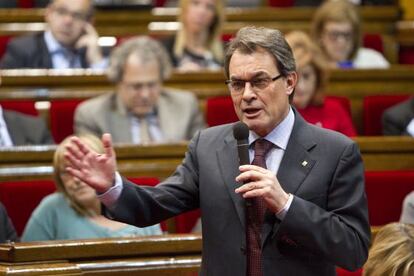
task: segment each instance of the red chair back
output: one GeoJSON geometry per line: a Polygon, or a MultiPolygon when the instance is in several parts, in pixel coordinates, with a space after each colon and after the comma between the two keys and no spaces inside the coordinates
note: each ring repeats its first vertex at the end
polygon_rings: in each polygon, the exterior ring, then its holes
{"type": "Polygon", "coordinates": [[[1,35],[0,38],[0,59],[3,56],[6,51],[7,46],[9,42],[12,37],[13,36],[7,35],[1,35]]]}
{"type": "Polygon", "coordinates": [[[33,8],[34,6],[34,0],[18,0],[18,6],[21,8],[33,8]]]}
{"type": "Polygon", "coordinates": [[[238,121],[238,118],[234,110],[232,100],[230,96],[221,96],[217,97],[207,98],[206,109],[206,121],[209,126],[214,126],[234,122],[238,121]]]}
{"type": "Polygon", "coordinates": [[[365,172],[366,182],[366,191],[368,202],[370,225],[375,226],[380,226],[389,223],[399,221],[402,209],[403,198],[412,191],[414,190],[414,171],[372,171],[370,172],[365,172]]]}
{"type": "Polygon", "coordinates": [[[35,102],[32,100],[1,100],[0,105],[6,110],[11,110],[34,116],[38,116],[38,112],[36,108],[35,107],[35,102]]]}
{"type": "Polygon", "coordinates": [[[30,217],[32,212],[46,195],[53,193],[56,189],[56,188],[52,180],[34,180],[30,181],[13,181],[0,183],[0,201],[4,204],[17,232],[20,237],[27,222],[30,217]]]}
{"type": "Polygon", "coordinates": [[[363,273],[362,269],[360,269],[356,271],[352,272],[353,271],[348,271],[344,269],[338,267],[336,270],[337,274],[337,276],[362,276],[362,271],[363,273]]]}
{"type": "Polygon", "coordinates": [[[414,64],[414,47],[412,46],[400,46],[399,51],[399,63],[402,64],[414,64]]]}
{"type": "Polygon", "coordinates": [[[373,49],[383,54],[384,54],[384,43],[382,38],[380,34],[364,34],[363,37],[363,46],[367,48],[373,49]]]}
{"type": "Polygon", "coordinates": [[[290,7],[294,6],[294,0],[268,0],[268,5],[274,7],[290,7]]]}
{"type": "Polygon", "coordinates": [[[56,143],[60,143],[62,141],[68,136],[72,135],[74,132],[74,113],[77,105],[83,101],[83,99],[74,99],[70,100],[57,100],[51,101],[50,112],[50,124],[51,132],[56,143]]]}
{"type": "Polygon", "coordinates": [[[364,134],[368,136],[382,135],[382,125],[381,118],[383,113],[387,108],[399,103],[409,98],[409,95],[375,95],[373,96],[368,96],[364,97],[363,102],[363,124],[364,134]]]}

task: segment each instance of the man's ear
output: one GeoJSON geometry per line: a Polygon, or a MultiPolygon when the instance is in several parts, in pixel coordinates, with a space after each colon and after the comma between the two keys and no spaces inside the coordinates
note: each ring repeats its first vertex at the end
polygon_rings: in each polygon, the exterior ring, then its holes
{"type": "Polygon", "coordinates": [[[295,72],[290,72],[286,77],[286,91],[287,95],[291,95],[293,92],[297,83],[298,77],[297,73],[295,72]]]}

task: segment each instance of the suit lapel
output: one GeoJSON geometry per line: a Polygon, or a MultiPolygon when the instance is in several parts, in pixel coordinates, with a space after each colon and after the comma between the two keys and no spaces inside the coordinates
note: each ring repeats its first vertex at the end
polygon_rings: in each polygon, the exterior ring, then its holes
{"type": "MultiPolygon", "coordinates": [[[[309,153],[310,150],[316,146],[311,129],[308,125],[295,109],[293,109],[295,113],[295,121],[289,141],[277,174],[277,178],[283,189],[288,193],[295,194],[317,161],[312,159],[309,153]]],[[[267,211],[262,231],[262,247],[271,232],[277,218],[274,215],[267,211]]]]}
{"type": "Polygon", "coordinates": [[[115,92],[110,98],[112,109],[111,115],[107,116],[107,120],[109,129],[109,133],[112,133],[114,137],[114,141],[121,141],[127,143],[132,143],[131,125],[128,116],[127,112],[124,105],[120,101],[115,92]]]}
{"type": "Polygon", "coordinates": [[[237,213],[239,217],[242,227],[245,228],[245,201],[240,195],[235,193],[235,189],[241,186],[241,183],[238,183],[234,180],[239,173],[238,166],[239,163],[237,154],[237,146],[236,141],[231,134],[225,138],[225,142],[222,148],[217,149],[218,164],[227,189],[231,197],[237,213]]]}

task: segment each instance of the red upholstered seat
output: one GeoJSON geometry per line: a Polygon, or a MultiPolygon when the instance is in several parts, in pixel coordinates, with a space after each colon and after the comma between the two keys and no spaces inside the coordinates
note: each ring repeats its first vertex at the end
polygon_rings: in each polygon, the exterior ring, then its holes
{"type": "Polygon", "coordinates": [[[374,96],[368,96],[364,97],[363,102],[363,124],[364,134],[368,136],[382,135],[382,125],[381,118],[383,113],[385,109],[405,100],[408,99],[409,95],[376,95],[374,96]]]}
{"type": "Polygon", "coordinates": [[[12,37],[13,36],[7,35],[1,35],[0,38],[0,59],[3,56],[6,50],[8,43],[12,37]]]}
{"type": "Polygon", "coordinates": [[[361,276],[362,274],[362,269],[360,269],[356,271],[353,272],[349,271],[346,270],[341,268],[337,268],[336,270],[337,274],[337,276],[361,276]]]}
{"type": "Polygon", "coordinates": [[[385,225],[387,223],[399,221],[404,197],[412,191],[414,190],[414,171],[373,171],[365,173],[366,181],[366,190],[368,202],[370,225],[375,226],[385,225]]]}
{"type": "Polygon", "coordinates": [[[294,0],[268,0],[268,5],[274,7],[290,7],[294,6],[294,0]]]}
{"type": "Polygon", "coordinates": [[[384,52],[384,44],[381,34],[364,34],[363,37],[363,45],[364,47],[373,49],[383,54],[384,52]]]}
{"type": "Polygon", "coordinates": [[[399,51],[399,63],[402,64],[414,64],[414,47],[412,46],[400,46],[399,51]]]}
{"type": "Polygon", "coordinates": [[[50,112],[50,124],[51,132],[53,136],[56,143],[60,143],[63,139],[70,135],[74,134],[74,113],[76,108],[79,103],[83,101],[83,99],[73,99],[71,100],[55,100],[51,101],[50,112]]]}
{"type": "Polygon", "coordinates": [[[46,195],[53,193],[56,189],[52,180],[33,180],[31,181],[22,181],[4,182],[0,183],[0,200],[6,208],[19,236],[21,235],[27,222],[30,217],[32,212],[46,195]]]}
{"type": "Polygon", "coordinates": [[[209,126],[214,126],[234,122],[238,121],[238,118],[234,110],[233,104],[230,96],[220,96],[218,97],[212,97],[207,99],[206,108],[206,121],[209,126]]]}
{"type": "Polygon", "coordinates": [[[18,0],[18,6],[21,8],[33,8],[34,6],[34,0],[18,0]]]}
{"type": "Polygon", "coordinates": [[[26,114],[36,116],[38,116],[38,112],[36,108],[35,107],[35,102],[32,100],[2,100],[0,103],[3,109],[17,111],[26,114]]]}

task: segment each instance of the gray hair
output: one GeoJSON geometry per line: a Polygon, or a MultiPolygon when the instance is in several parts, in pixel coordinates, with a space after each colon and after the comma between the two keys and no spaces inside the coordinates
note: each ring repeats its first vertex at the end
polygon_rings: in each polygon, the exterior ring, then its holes
{"type": "Polygon", "coordinates": [[[286,76],[290,73],[296,71],[296,66],[293,54],[291,48],[284,38],[283,34],[279,30],[260,27],[247,26],[240,29],[237,33],[235,38],[230,41],[225,54],[224,67],[226,77],[229,78],[229,64],[232,56],[237,50],[244,54],[251,54],[260,49],[263,49],[269,53],[274,57],[278,70],[282,76],[286,76]]]}
{"type": "Polygon", "coordinates": [[[107,71],[108,79],[114,83],[117,83],[121,81],[123,77],[125,64],[131,55],[135,55],[143,61],[144,63],[156,61],[159,66],[161,79],[164,80],[168,79],[171,74],[172,68],[170,58],[165,49],[161,44],[161,43],[147,36],[141,36],[130,39],[116,48],[114,50],[111,55],[109,67],[107,71]]]}

